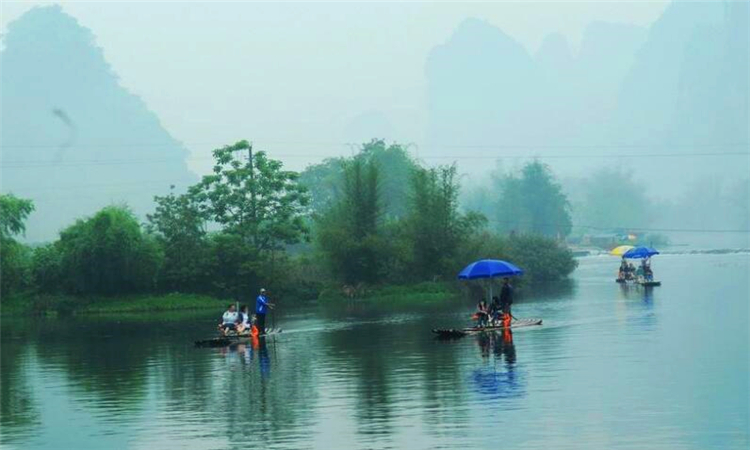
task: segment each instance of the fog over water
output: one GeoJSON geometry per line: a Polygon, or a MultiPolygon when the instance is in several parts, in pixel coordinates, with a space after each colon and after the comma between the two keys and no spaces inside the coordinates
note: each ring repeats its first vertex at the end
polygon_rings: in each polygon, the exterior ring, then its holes
{"type": "Polygon", "coordinates": [[[252,3],[62,3],[62,7],[33,2],[2,4],[2,191],[33,199],[37,207],[27,226],[27,241],[51,240],[60,228],[112,202],[127,202],[142,216],[152,210],[152,195],[183,189],[211,170],[211,149],[246,138],[296,171],[327,157],[352,154],[360,144],[374,138],[408,145],[411,155],[429,165],[457,163],[464,176],[463,206],[495,214],[484,195],[495,190],[492,179],[516,170],[535,157],[548,164],[569,197],[575,224],[590,232],[630,226],[668,234],[672,243],[705,242],[707,246],[747,247],[750,160],[748,150],[748,2],[553,2],[537,3],[430,4],[252,3]],[[630,211],[615,224],[604,221],[590,192],[606,192],[608,200],[630,211]]]}

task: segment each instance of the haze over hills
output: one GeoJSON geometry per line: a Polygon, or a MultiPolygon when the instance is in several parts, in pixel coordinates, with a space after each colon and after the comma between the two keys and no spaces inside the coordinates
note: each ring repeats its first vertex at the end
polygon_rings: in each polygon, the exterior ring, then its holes
{"type": "Polygon", "coordinates": [[[93,34],[57,6],[32,9],[10,25],[3,39],[4,48],[0,56],[2,93],[2,126],[0,138],[2,149],[2,190],[34,200],[36,208],[27,225],[27,238],[31,241],[51,239],[61,228],[107,204],[125,202],[140,214],[150,211],[153,195],[167,193],[171,184],[181,188],[198,179],[186,168],[186,149],[162,127],[158,118],[141,99],[122,88],[116,75],[95,43],[93,34]]]}
{"type": "MultiPolygon", "coordinates": [[[[345,153],[353,151],[348,144],[378,138],[397,139],[428,159],[428,164],[458,163],[461,171],[472,175],[465,184],[482,181],[497,157],[505,170],[540,154],[561,179],[580,178],[601,167],[633,169],[648,196],[683,203],[669,210],[690,216],[689,199],[708,192],[699,204],[718,205],[715,197],[726,194],[741,199],[741,180],[748,177],[748,156],[689,157],[693,153],[748,152],[748,2],[704,3],[676,1],[649,27],[599,21],[588,24],[579,46],[569,42],[564,33],[550,32],[535,52],[486,20],[471,18],[459,22],[451,35],[425,55],[423,107],[397,118],[391,106],[375,105],[336,123],[328,123],[306,108],[289,109],[281,98],[263,121],[248,121],[251,130],[266,129],[273,118],[283,115],[304,121],[313,115],[333,141],[346,140],[345,153]],[[676,154],[681,157],[632,157],[633,155],[676,154]]],[[[57,6],[31,9],[8,27],[0,60],[2,67],[2,190],[35,200],[37,209],[28,222],[28,240],[50,240],[61,227],[112,202],[127,202],[141,216],[152,209],[152,195],[165,193],[173,183],[178,190],[198,179],[186,166],[187,151],[140,98],[123,89],[90,32],[57,6]]],[[[310,153],[310,160],[329,153],[342,143],[306,145],[304,135],[287,154],[310,153]]],[[[210,119],[199,123],[229,130],[225,135],[254,139],[232,120],[210,119]]],[[[226,98],[217,97],[211,109],[245,95],[263,85],[239,87],[232,83],[226,98]]],[[[733,200],[731,217],[747,217],[747,205],[733,200]]],[[[711,214],[718,229],[723,215],[711,214]]],[[[197,111],[207,105],[186,102],[197,111]]],[[[294,89],[305,91],[301,81],[294,89]]],[[[290,127],[290,137],[299,130],[290,127]]]]}
{"type": "MultiPolygon", "coordinates": [[[[676,1],[649,30],[628,25],[595,22],[588,27],[577,55],[573,54],[563,36],[551,33],[534,56],[492,24],[474,19],[464,21],[446,42],[433,50],[425,67],[429,88],[430,143],[445,155],[476,153],[475,143],[484,157],[547,156],[558,158],[549,160],[558,171],[583,173],[600,165],[615,164],[637,169],[648,187],[658,186],[659,194],[671,197],[683,192],[685,180],[715,175],[738,178],[747,176],[747,157],[690,158],[691,153],[748,151],[748,2],[704,3],[676,1]],[[616,158],[620,155],[650,155],[681,153],[685,158],[616,158]],[[589,153],[593,158],[577,157],[589,153]]],[[[461,163],[466,171],[481,170],[487,161],[461,163]]]]}

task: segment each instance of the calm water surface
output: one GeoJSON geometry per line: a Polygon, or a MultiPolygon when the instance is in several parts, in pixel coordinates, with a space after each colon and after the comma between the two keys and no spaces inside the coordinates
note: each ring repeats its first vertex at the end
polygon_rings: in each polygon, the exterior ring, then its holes
{"type": "Polygon", "coordinates": [[[216,315],[169,315],[123,320],[81,318],[33,323],[3,319],[1,363],[2,386],[0,443],[7,449],[143,449],[348,448],[356,448],[681,449],[747,449],[749,443],[748,254],[725,255],[662,255],[654,259],[655,273],[665,284],[655,289],[623,288],[612,281],[618,261],[605,257],[582,258],[571,288],[517,300],[515,316],[544,318],[544,326],[515,330],[510,343],[501,336],[468,337],[447,343],[433,339],[431,327],[465,325],[471,306],[459,303],[386,312],[359,305],[335,311],[312,307],[281,311],[274,321],[286,331],[257,348],[194,349],[192,341],[210,336],[216,315]]]}

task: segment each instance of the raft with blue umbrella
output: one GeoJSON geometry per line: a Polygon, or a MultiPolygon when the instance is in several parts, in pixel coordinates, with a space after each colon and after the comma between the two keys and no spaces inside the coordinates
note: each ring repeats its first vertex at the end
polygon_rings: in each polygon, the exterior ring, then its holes
{"type": "Polygon", "coordinates": [[[644,260],[642,267],[649,272],[643,274],[636,279],[636,283],[645,287],[649,287],[660,286],[662,282],[653,280],[653,276],[651,273],[649,261],[651,257],[660,254],[660,252],[652,247],[640,246],[639,247],[635,247],[629,250],[621,256],[625,259],[639,259],[644,260]]]}
{"type": "Polygon", "coordinates": [[[635,247],[629,250],[623,254],[623,257],[627,259],[647,259],[655,255],[661,254],[653,248],[649,247],[642,246],[640,247],[635,247]]]}
{"type": "MultiPolygon", "coordinates": [[[[484,259],[473,262],[460,271],[458,275],[458,280],[478,280],[489,279],[489,298],[492,299],[492,279],[498,277],[504,277],[519,276],[523,274],[523,270],[511,263],[503,260],[484,259]]],[[[542,319],[519,319],[513,318],[509,326],[502,325],[479,327],[473,327],[453,329],[432,329],[433,333],[437,334],[440,338],[453,338],[462,337],[468,334],[473,334],[490,331],[501,331],[510,328],[542,324],[542,319]]]]}
{"type": "MultiPolygon", "coordinates": [[[[506,277],[522,275],[524,271],[511,263],[501,260],[484,259],[472,263],[465,267],[458,275],[458,279],[463,280],[489,279],[497,277],[506,277]]],[[[489,300],[492,300],[492,284],[490,280],[489,287],[489,300]]]]}

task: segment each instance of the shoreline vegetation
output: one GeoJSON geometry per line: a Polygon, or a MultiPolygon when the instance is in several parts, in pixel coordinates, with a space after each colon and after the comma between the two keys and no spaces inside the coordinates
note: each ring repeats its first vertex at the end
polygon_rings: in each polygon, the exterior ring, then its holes
{"type": "Polygon", "coordinates": [[[66,227],[53,242],[30,246],[18,240],[34,210],[34,202],[6,193],[0,194],[1,314],[23,311],[82,314],[144,312],[220,308],[233,301],[250,304],[262,286],[281,298],[334,303],[349,300],[360,300],[388,305],[437,302],[456,295],[482,296],[481,283],[462,284],[454,277],[467,263],[485,258],[509,260],[524,270],[524,275],[513,284],[536,287],[565,280],[578,264],[563,239],[571,232],[570,203],[548,167],[536,160],[499,180],[497,192],[485,202],[499,205],[503,217],[491,217],[460,204],[461,187],[455,165],[428,167],[411,156],[403,146],[375,140],[363,145],[357,155],[325,159],[299,173],[282,169],[283,165],[244,140],[215,150],[213,171],[184,192],[154,197],[155,209],[145,216],[145,222],[125,205],[111,205],[66,227]]]}
{"type": "MultiPolygon", "coordinates": [[[[233,300],[201,295],[176,293],[149,295],[134,295],[107,297],[77,297],[79,296],[22,293],[0,301],[0,316],[39,315],[53,316],[58,315],[93,315],[118,313],[129,314],[143,314],[168,312],[212,310],[221,311],[233,300]]],[[[329,304],[333,305],[356,302],[367,303],[376,303],[384,305],[403,304],[411,305],[438,302],[461,295],[461,290],[447,283],[427,282],[409,286],[387,286],[363,288],[353,296],[347,296],[343,290],[332,287],[323,289],[317,298],[302,300],[310,303],[329,304]]]]}
{"type": "Polygon", "coordinates": [[[146,314],[156,312],[196,311],[201,310],[222,310],[230,301],[202,295],[176,293],[159,295],[134,295],[107,297],[84,297],[61,294],[41,294],[25,293],[7,299],[3,298],[0,308],[0,316],[37,315],[45,315],[92,314],[129,313],[146,314]]]}
{"type": "MultiPolygon", "coordinates": [[[[60,294],[55,295],[45,294],[37,294],[29,292],[15,295],[0,302],[0,316],[13,316],[29,314],[36,315],[58,315],[73,314],[77,315],[121,313],[146,314],[156,312],[166,312],[212,310],[221,311],[234,300],[201,295],[176,293],[148,295],[133,295],[106,297],[83,297],[60,294]]],[[[408,286],[396,286],[360,287],[359,291],[350,296],[344,290],[333,287],[323,288],[317,298],[292,300],[323,304],[338,304],[354,302],[386,304],[414,304],[438,302],[461,295],[461,291],[458,287],[442,282],[427,282],[408,286]]]]}

